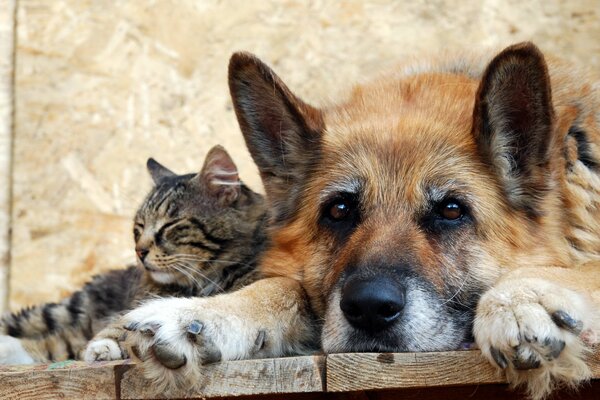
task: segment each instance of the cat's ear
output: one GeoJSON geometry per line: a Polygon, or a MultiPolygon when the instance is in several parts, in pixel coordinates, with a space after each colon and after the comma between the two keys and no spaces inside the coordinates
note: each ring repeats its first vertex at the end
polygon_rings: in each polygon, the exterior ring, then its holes
{"type": "Polygon", "coordinates": [[[153,180],[156,185],[163,179],[167,177],[171,177],[176,176],[176,174],[152,158],[147,159],[147,169],[153,180]]]}
{"type": "Polygon", "coordinates": [[[292,93],[270,68],[250,53],[236,53],[230,58],[229,71],[229,86],[235,111],[248,148],[259,169],[270,205],[273,223],[282,222],[292,215],[297,205],[297,200],[306,177],[312,165],[319,159],[322,135],[325,127],[321,111],[307,104],[292,93]]]}
{"type": "Polygon", "coordinates": [[[220,203],[224,205],[228,205],[234,202],[239,196],[241,189],[241,184],[237,167],[228,153],[222,146],[216,145],[208,153],[205,159],[204,165],[199,175],[202,180],[210,192],[217,197],[220,203]]]}
{"type": "Polygon", "coordinates": [[[491,61],[483,75],[478,91],[475,103],[473,123],[473,132],[480,152],[499,178],[508,199],[512,206],[534,215],[540,208],[538,203],[548,188],[549,172],[549,165],[554,139],[554,115],[549,74],[543,55],[537,47],[530,43],[523,43],[507,47],[491,61]]]}

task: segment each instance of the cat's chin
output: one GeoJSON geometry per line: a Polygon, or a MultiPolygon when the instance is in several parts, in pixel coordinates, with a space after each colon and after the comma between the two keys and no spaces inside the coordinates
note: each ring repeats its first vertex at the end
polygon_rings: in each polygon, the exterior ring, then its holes
{"type": "Polygon", "coordinates": [[[175,274],[169,272],[159,271],[149,271],[150,275],[153,281],[160,284],[168,284],[173,283],[176,279],[176,278],[175,274]]]}

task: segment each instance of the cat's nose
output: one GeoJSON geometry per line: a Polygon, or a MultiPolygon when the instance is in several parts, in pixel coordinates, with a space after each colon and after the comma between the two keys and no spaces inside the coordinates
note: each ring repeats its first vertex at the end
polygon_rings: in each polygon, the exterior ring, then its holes
{"type": "Polygon", "coordinates": [[[140,248],[136,248],[136,253],[140,260],[142,263],[149,252],[149,250],[148,249],[140,248]]]}

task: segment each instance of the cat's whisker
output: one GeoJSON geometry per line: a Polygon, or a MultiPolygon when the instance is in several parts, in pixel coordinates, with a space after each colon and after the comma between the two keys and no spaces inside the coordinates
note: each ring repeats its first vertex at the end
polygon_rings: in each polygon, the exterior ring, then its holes
{"type": "Polygon", "coordinates": [[[195,277],[189,272],[185,270],[183,265],[175,264],[174,264],[170,267],[187,277],[194,285],[198,287],[202,287],[203,286],[203,282],[199,282],[201,281],[195,277]]]}
{"type": "Polygon", "coordinates": [[[189,254],[182,254],[180,255],[173,255],[173,258],[189,261],[195,261],[205,263],[226,263],[232,265],[251,266],[255,264],[251,262],[247,263],[231,260],[216,260],[201,258],[201,257],[189,254]]]}
{"type": "Polygon", "coordinates": [[[220,284],[208,277],[208,276],[192,266],[188,265],[183,262],[176,262],[178,263],[172,265],[176,265],[180,268],[181,268],[185,269],[188,273],[194,273],[198,275],[200,275],[200,277],[216,286],[219,290],[223,291],[223,287],[220,284]]]}

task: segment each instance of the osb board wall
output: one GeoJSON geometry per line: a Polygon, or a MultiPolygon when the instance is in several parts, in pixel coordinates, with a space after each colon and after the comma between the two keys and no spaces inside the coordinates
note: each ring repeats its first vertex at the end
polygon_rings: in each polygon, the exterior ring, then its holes
{"type": "Polygon", "coordinates": [[[245,149],[231,108],[226,81],[226,65],[231,52],[240,49],[252,51],[271,64],[295,92],[319,105],[344,93],[351,82],[385,69],[409,54],[455,48],[500,45],[531,38],[544,49],[591,66],[600,67],[600,8],[597,0],[561,1],[484,0],[480,1],[320,1],[304,2],[288,0],[234,1],[158,0],[154,1],[72,0],[20,0],[17,12],[16,73],[12,220],[13,238],[9,305],[14,309],[28,304],[57,299],[82,284],[91,274],[133,262],[130,218],[150,184],[144,166],[147,156],[153,156],[178,172],[198,170],[207,150],[216,143],[224,144],[234,156],[246,181],[254,188],[261,188],[255,170],[245,149]]]}

